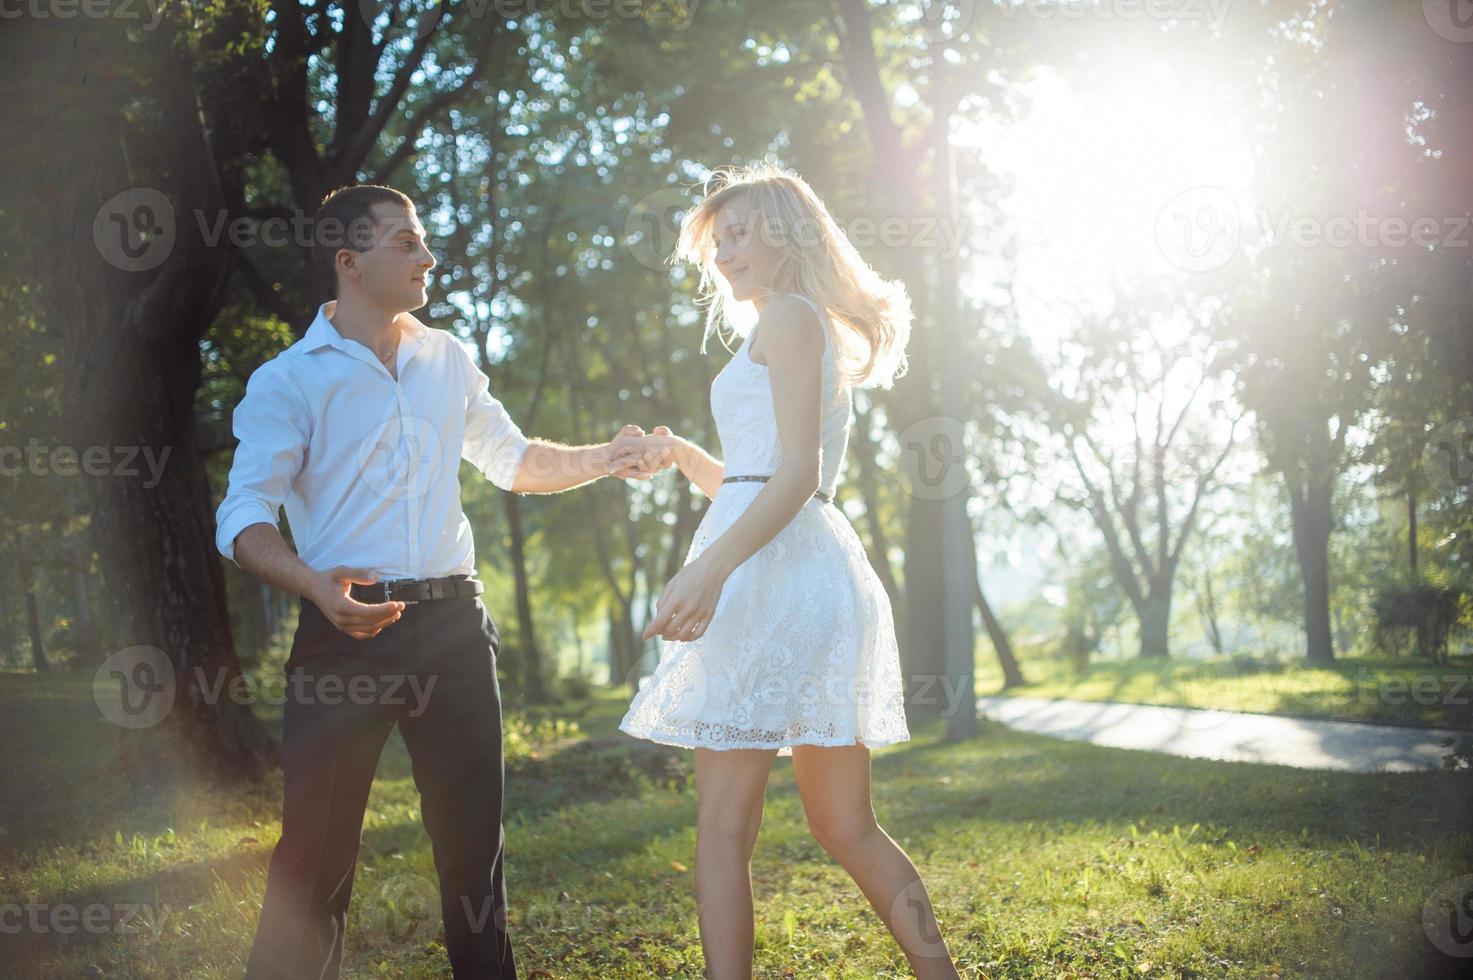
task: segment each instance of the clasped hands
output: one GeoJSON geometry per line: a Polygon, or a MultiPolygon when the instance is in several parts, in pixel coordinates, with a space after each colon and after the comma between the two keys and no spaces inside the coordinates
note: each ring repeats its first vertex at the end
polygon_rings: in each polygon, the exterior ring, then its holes
{"type": "Polygon", "coordinates": [[[630,424],[624,426],[609,444],[609,459],[608,472],[610,476],[634,480],[649,480],[657,473],[676,465],[675,452],[677,439],[665,425],[657,426],[649,435],[638,425],[630,424]]]}

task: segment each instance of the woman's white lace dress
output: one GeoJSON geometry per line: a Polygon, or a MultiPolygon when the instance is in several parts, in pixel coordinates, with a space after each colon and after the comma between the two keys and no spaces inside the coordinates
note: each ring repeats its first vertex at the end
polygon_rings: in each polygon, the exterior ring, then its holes
{"type": "MultiPolygon", "coordinates": [[[[889,600],[853,528],[838,507],[814,497],[807,502],[793,520],[729,576],[706,632],[693,642],[661,641],[660,663],[633,700],[619,727],[630,735],[670,745],[719,749],[776,748],[788,756],[794,744],[880,746],[908,740],[897,646],[889,600]]],[[[750,334],[711,385],[711,402],[722,450],[725,476],[774,474],[781,456],[767,367],[749,359],[750,334]]],[[[852,408],[851,391],[840,383],[830,318],[810,299],[799,297],[813,307],[824,330],[821,489],[832,497],[847,444],[852,408]]],[[[685,561],[689,563],[733,524],[766,484],[756,482],[723,483],[697,529],[685,561]]]]}

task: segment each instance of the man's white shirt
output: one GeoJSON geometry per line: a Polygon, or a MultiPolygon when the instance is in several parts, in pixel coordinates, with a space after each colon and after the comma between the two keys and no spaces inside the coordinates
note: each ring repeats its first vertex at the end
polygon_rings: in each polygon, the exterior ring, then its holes
{"type": "Polygon", "coordinates": [[[397,381],[367,346],[341,336],[330,320],[337,303],[324,303],[304,337],[253,373],[232,420],[238,440],[225,497],[217,512],[217,548],[233,561],[235,538],[256,522],[276,525],[283,505],[299,557],[316,570],[342,565],[376,571],[379,579],[436,577],[474,572],[473,534],[460,504],[459,459],[468,459],[496,486],[509,491],[529,442],[489,389],[489,380],[455,336],[429,328],[408,312],[399,316],[402,336],[397,357],[397,381]]]}

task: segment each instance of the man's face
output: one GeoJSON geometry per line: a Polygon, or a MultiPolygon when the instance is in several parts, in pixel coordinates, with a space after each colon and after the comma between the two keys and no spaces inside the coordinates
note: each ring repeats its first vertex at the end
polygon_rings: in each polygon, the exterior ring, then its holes
{"type": "Polygon", "coordinates": [[[339,274],[345,279],[344,286],[362,291],[381,308],[395,314],[419,309],[427,303],[428,273],[437,263],[425,243],[425,232],[414,210],[391,204],[376,203],[369,208],[374,219],[371,245],[363,251],[343,250],[339,252],[339,261],[347,255],[347,262],[339,267],[339,274]]]}

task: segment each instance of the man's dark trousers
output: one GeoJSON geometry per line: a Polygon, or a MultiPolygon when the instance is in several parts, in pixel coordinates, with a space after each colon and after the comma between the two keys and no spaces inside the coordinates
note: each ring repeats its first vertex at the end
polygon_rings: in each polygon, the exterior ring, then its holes
{"type": "Polygon", "coordinates": [[[407,603],[401,617],[372,639],[355,639],[339,631],[312,602],[305,600],[286,669],[283,748],[284,796],[281,838],[272,855],[263,906],[247,970],[247,980],[297,980],[339,977],[348,908],[366,801],[383,746],[396,721],[409,753],[437,871],[446,945],[454,978],[516,978],[514,959],[506,928],[506,894],[503,874],[501,709],[495,668],[500,636],[478,597],[407,603]]]}

